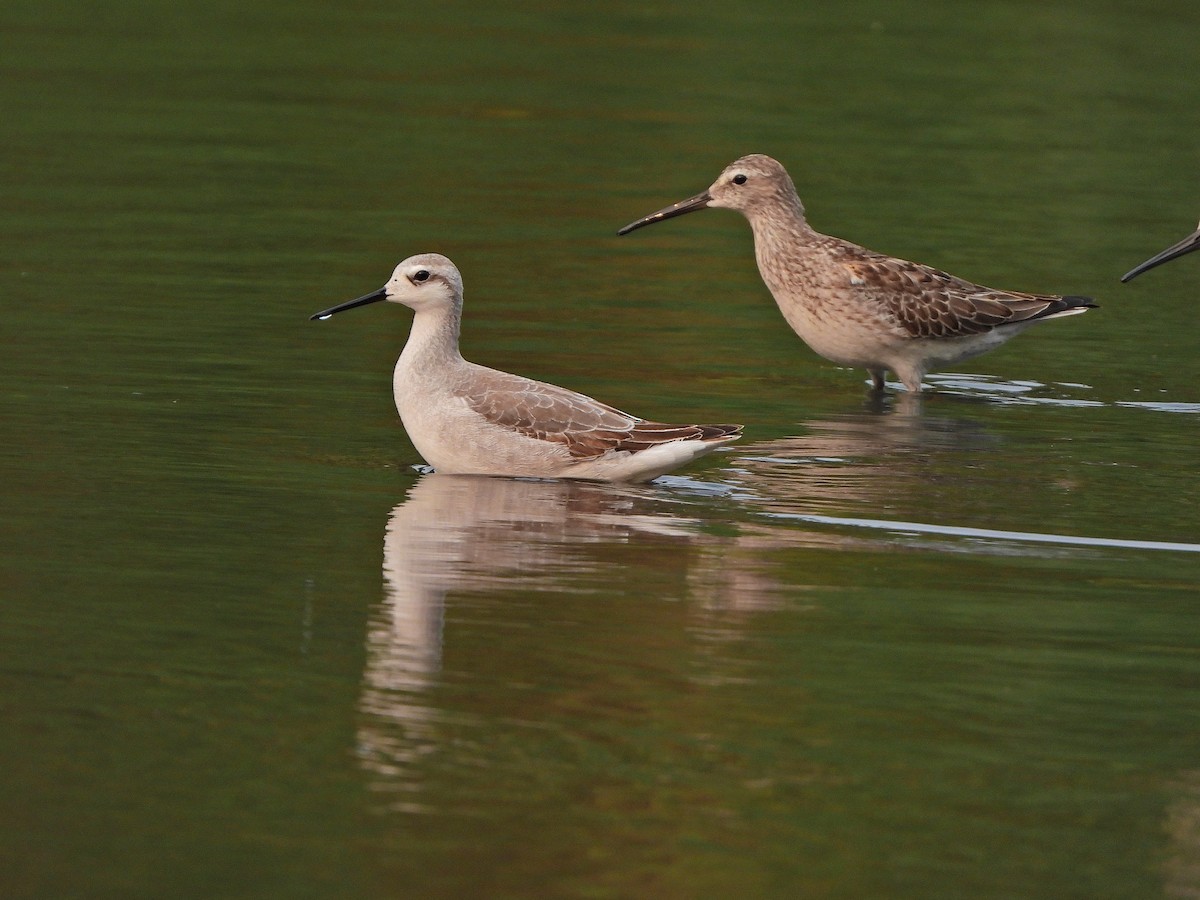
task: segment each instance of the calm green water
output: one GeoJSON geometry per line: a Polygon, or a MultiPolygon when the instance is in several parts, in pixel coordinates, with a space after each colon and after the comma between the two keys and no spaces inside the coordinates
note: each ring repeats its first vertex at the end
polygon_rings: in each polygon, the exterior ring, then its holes
{"type": "Polygon", "coordinates": [[[1196,303],[1200,258],[1188,257],[1121,287],[1120,274],[1185,233],[1200,213],[1194,185],[1199,11],[1187,4],[908,3],[402,4],[111,3],[101,7],[17,0],[0,9],[0,291],[5,313],[0,360],[0,895],[7,897],[1194,897],[1200,889],[1200,545],[1196,303]],[[1102,310],[1038,328],[956,374],[940,374],[921,408],[868,402],[863,376],[818,360],[787,330],[755,273],[747,226],[731,213],[709,212],[618,239],[617,226],[701,189],[737,154],[769,152],[788,164],[817,228],[1001,287],[1096,295],[1102,310]],[[406,312],[377,306],[318,325],[307,314],[380,286],[398,259],[428,249],[451,255],[467,279],[466,356],[566,385],[651,417],[746,422],[746,439],[689,470],[640,488],[422,476],[390,401],[390,368],[407,332],[406,312]]]}

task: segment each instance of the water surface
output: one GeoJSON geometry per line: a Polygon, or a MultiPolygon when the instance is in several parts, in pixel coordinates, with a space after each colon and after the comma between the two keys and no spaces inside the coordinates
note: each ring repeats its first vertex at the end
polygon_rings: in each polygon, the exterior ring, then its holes
{"type": "Polygon", "coordinates": [[[100,10],[16,2],[0,13],[3,292],[0,667],[0,892],[6,896],[567,897],[1186,897],[1200,893],[1200,665],[1194,302],[1200,259],[1187,257],[1122,286],[1118,276],[1185,233],[1199,212],[1184,174],[1194,159],[1194,9],[1181,5],[978,3],[967,17],[957,4],[529,4],[178,4],[158,10],[121,0],[100,10]],[[755,271],[745,222],[713,210],[617,239],[616,227],[705,187],[729,159],[758,150],[788,164],[816,228],[999,287],[1095,295],[1099,311],[1038,327],[958,372],[935,374],[923,400],[868,397],[863,376],[816,359],[786,328],[755,271]],[[383,304],[315,324],[308,314],[380,286],[399,258],[431,249],[451,256],[467,280],[463,351],[475,361],[564,384],[651,418],[746,422],[746,438],[684,471],[638,487],[426,475],[394,415],[388,378],[410,314],[383,304]]]}

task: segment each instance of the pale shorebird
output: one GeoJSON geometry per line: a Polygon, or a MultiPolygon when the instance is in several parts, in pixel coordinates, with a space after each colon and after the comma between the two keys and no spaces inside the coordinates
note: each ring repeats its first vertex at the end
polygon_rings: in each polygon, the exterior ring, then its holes
{"type": "Polygon", "coordinates": [[[323,319],[345,310],[383,300],[404,304],[415,311],[411,332],[394,370],[394,399],[404,427],[418,452],[438,473],[541,477],[630,482],[647,482],[741,436],[742,425],[666,424],[644,420],[570,390],[471,363],[460,355],[459,345],[463,284],[459,271],[447,257],[431,253],[412,256],[399,264],[384,288],[312,315],[311,319],[323,319]]]}
{"type": "Polygon", "coordinates": [[[1140,264],[1128,272],[1120,279],[1122,283],[1128,282],[1142,273],[1178,257],[1184,255],[1200,248],[1200,225],[1197,230],[1182,240],[1164,250],[1140,264]]]}
{"type": "Polygon", "coordinates": [[[1036,321],[1081,313],[1097,305],[1091,298],[1010,292],[987,288],[923,265],[877,253],[844,240],[816,232],[806,222],[803,205],[785,168],[771,157],[755,153],[730,163],[708,190],[630,223],[617,233],[622,235],[649,224],[708,207],[724,207],[742,212],[752,227],[758,269],[789,325],[816,353],[843,366],[867,368],[875,390],[883,390],[885,371],[892,370],[910,392],[919,392],[924,375],[932,368],[961,361],[997,347],[1036,321]]]}

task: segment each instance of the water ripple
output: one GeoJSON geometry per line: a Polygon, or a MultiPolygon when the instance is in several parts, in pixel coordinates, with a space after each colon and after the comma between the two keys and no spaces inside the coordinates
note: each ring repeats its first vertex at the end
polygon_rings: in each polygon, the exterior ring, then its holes
{"type": "Polygon", "coordinates": [[[768,518],[793,520],[825,525],[878,529],[909,534],[926,534],[1028,543],[1043,543],[1090,547],[1200,553],[1200,544],[1180,542],[1106,538],[1048,533],[1029,532],[942,525],[904,521],[881,520],[781,512],[766,512],[768,518]]]}
{"type": "Polygon", "coordinates": [[[985,374],[935,373],[927,376],[926,382],[939,393],[960,397],[983,400],[1001,405],[1042,405],[1058,407],[1105,407],[1110,406],[1146,409],[1159,412],[1193,415],[1200,414],[1200,403],[1164,400],[1156,401],[1106,401],[1080,396],[1094,389],[1088,384],[1066,382],[1044,383],[1031,380],[1008,380],[985,374]]]}

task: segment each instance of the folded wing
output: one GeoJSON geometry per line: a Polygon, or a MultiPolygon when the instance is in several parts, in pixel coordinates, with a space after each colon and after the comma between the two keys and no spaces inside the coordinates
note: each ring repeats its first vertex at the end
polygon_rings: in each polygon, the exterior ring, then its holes
{"type": "Polygon", "coordinates": [[[472,380],[472,391],[462,396],[469,407],[493,425],[513,430],[527,437],[563,445],[573,457],[582,460],[596,458],[610,451],[639,452],[664,443],[686,440],[719,442],[737,437],[743,428],[739,425],[666,424],[643,420],[579,393],[552,385],[494,370],[486,370],[486,374],[472,380]]]}
{"type": "Polygon", "coordinates": [[[902,334],[912,338],[949,338],[983,333],[998,327],[1084,311],[1097,305],[1091,298],[1076,296],[1039,295],[990,289],[923,265],[880,255],[865,261],[847,263],[853,284],[871,295],[881,306],[881,310],[902,334]]]}

